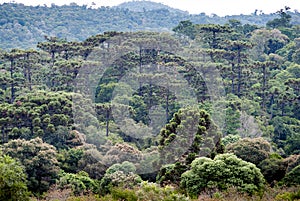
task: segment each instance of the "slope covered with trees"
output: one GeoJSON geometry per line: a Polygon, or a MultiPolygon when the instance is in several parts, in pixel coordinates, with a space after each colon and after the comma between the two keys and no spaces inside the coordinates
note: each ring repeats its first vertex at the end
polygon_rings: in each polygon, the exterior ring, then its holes
{"type": "MultiPolygon", "coordinates": [[[[63,35],[39,37],[33,35],[34,41],[39,41],[34,49],[17,48],[0,51],[0,154],[0,199],[13,200],[52,200],[219,200],[299,200],[300,138],[299,90],[300,68],[300,27],[292,23],[297,20],[287,7],[277,12],[264,26],[252,25],[239,20],[222,18],[224,23],[199,23],[193,20],[199,17],[175,11],[169,12],[186,18],[173,24],[158,16],[156,20],[167,24],[173,32],[152,32],[120,30],[123,25],[107,26],[108,31],[96,35],[99,30],[94,26],[95,33],[82,30],[81,38],[69,38],[63,35]]],[[[53,12],[52,24],[61,23],[54,18],[59,12],[68,25],[60,24],[67,34],[74,34],[69,30],[67,10],[73,19],[77,19],[74,10],[78,10],[78,25],[83,14],[92,19],[95,12],[112,13],[120,19],[120,13],[127,17],[131,15],[143,15],[148,12],[165,15],[166,11],[150,10],[135,12],[118,8],[102,8],[95,10],[81,6],[28,7],[15,4],[3,4],[7,9],[24,10],[46,15],[53,12]]],[[[35,20],[35,15],[28,15],[19,17],[26,21],[23,27],[30,27],[35,20]]],[[[2,39],[7,44],[18,45],[18,38],[6,39],[14,34],[6,33],[2,39]]],[[[51,23],[44,27],[51,29],[51,23]]],[[[8,26],[8,21],[1,26],[8,26]]]]}
{"type": "MultiPolygon", "coordinates": [[[[221,17],[214,15],[209,16],[204,13],[193,15],[183,11],[174,9],[158,3],[143,1],[136,1],[113,7],[102,7],[95,9],[86,5],[80,6],[72,2],[70,5],[58,6],[52,3],[51,7],[41,6],[26,6],[22,4],[5,3],[0,5],[0,46],[2,49],[23,48],[35,48],[36,43],[44,40],[44,36],[55,36],[72,41],[81,41],[90,36],[112,30],[117,31],[137,31],[141,30],[156,31],[169,31],[181,21],[185,20],[189,20],[197,24],[207,24],[211,23],[218,24],[224,24],[230,19],[236,19],[240,21],[244,24],[250,24],[260,26],[264,26],[269,21],[275,18],[276,14],[264,14],[254,10],[252,15],[241,15],[221,17]]],[[[289,14],[292,15],[292,24],[300,24],[300,17],[299,13],[290,12],[289,14]]]]}

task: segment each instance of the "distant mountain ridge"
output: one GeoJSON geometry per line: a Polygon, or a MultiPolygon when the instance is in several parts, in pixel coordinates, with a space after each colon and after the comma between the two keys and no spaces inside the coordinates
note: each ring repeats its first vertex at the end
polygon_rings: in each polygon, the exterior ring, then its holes
{"type": "Polygon", "coordinates": [[[189,13],[186,11],[181,11],[183,10],[173,8],[169,6],[163,4],[150,1],[142,0],[133,0],[135,1],[130,1],[122,3],[117,6],[114,7],[116,7],[124,9],[127,9],[134,12],[143,12],[153,10],[167,10],[170,12],[175,12],[183,13],[188,15],[189,13]]]}
{"type": "MultiPolygon", "coordinates": [[[[169,32],[183,20],[189,20],[194,23],[199,24],[225,24],[231,19],[239,20],[243,24],[255,24],[259,26],[264,26],[270,20],[274,19],[278,15],[274,14],[262,14],[240,15],[220,17],[216,15],[209,16],[204,13],[196,15],[176,9],[171,8],[165,5],[148,1],[134,1],[125,3],[115,7],[102,7],[94,9],[86,5],[80,6],[74,3],[69,5],[59,6],[52,4],[52,7],[40,6],[26,6],[22,4],[8,3],[0,4],[0,49],[25,48],[35,48],[38,42],[44,41],[44,36],[54,36],[71,41],[80,41],[94,35],[108,31],[148,31],[169,32]]],[[[300,13],[290,13],[292,16],[292,24],[300,24],[300,13]]]]}

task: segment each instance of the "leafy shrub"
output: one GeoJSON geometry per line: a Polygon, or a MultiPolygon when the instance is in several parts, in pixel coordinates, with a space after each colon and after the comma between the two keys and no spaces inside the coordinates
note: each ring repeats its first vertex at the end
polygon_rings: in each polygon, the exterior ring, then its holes
{"type": "Polygon", "coordinates": [[[262,161],[262,162],[258,164],[258,169],[259,167],[261,171],[264,176],[264,177],[268,183],[272,184],[275,181],[279,181],[285,176],[286,172],[286,167],[284,161],[282,160],[284,159],[271,157],[262,161]]]}
{"type": "Polygon", "coordinates": [[[128,189],[113,188],[111,191],[111,193],[112,197],[116,200],[120,200],[133,201],[137,201],[138,199],[137,194],[136,196],[135,191],[128,189]]]}
{"type": "Polygon", "coordinates": [[[20,201],[24,201],[29,200],[27,188],[26,183],[26,176],[25,176],[23,167],[20,164],[10,157],[6,155],[2,156],[0,155],[0,200],[13,201],[17,200],[20,201]]]}
{"type": "Polygon", "coordinates": [[[277,201],[290,201],[299,200],[300,198],[300,190],[297,191],[299,192],[287,192],[280,194],[277,195],[275,199],[277,201]]]}
{"type": "Polygon", "coordinates": [[[57,182],[58,186],[62,189],[67,187],[70,186],[72,190],[75,195],[85,194],[89,192],[96,192],[97,186],[95,181],[89,177],[89,176],[86,172],[82,171],[76,174],[68,173],[61,173],[61,177],[59,181],[57,182]]]}
{"type": "Polygon", "coordinates": [[[263,190],[265,181],[259,169],[253,164],[242,160],[238,158],[232,154],[223,154],[216,156],[214,160],[209,158],[201,157],[194,160],[191,165],[191,170],[187,171],[182,174],[181,181],[181,187],[192,197],[197,197],[200,193],[202,191],[209,189],[217,189],[224,190],[230,187],[237,187],[239,191],[250,193],[248,194],[253,194],[256,192],[260,192],[263,190]]]}
{"type": "Polygon", "coordinates": [[[242,138],[238,135],[236,135],[230,134],[222,138],[222,144],[223,142],[224,146],[227,146],[229,144],[234,143],[240,140],[242,138]]]}
{"type": "Polygon", "coordinates": [[[146,182],[142,182],[140,188],[137,189],[136,193],[138,196],[139,200],[156,201],[156,200],[167,201],[189,201],[190,199],[182,194],[178,193],[173,187],[169,186],[161,187],[158,185],[154,183],[146,182]]]}
{"type": "Polygon", "coordinates": [[[300,185],[300,165],[298,165],[298,166],[294,168],[288,173],[287,173],[281,182],[281,184],[284,184],[288,186],[296,185],[300,185]]]}
{"type": "Polygon", "coordinates": [[[128,174],[131,172],[133,173],[137,171],[136,170],[135,166],[131,163],[127,161],[124,161],[124,162],[120,164],[118,163],[113,165],[106,170],[107,175],[108,174],[112,174],[118,171],[122,171],[123,173],[128,174]]]}
{"type": "Polygon", "coordinates": [[[252,163],[256,165],[257,165],[262,161],[268,158],[270,154],[271,148],[271,147],[270,143],[262,138],[255,138],[251,139],[249,138],[245,138],[233,143],[226,146],[226,152],[233,153],[238,157],[244,160],[252,163]]]}
{"type": "Polygon", "coordinates": [[[132,188],[141,182],[142,180],[139,175],[135,174],[136,169],[133,164],[127,161],[126,161],[121,164],[115,164],[106,170],[106,172],[103,178],[101,179],[100,184],[100,190],[102,195],[109,193],[113,186],[114,187],[132,188]]]}
{"type": "Polygon", "coordinates": [[[64,171],[72,173],[76,173],[77,170],[78,172],[78,164],[79,160],[83,157],[84,151],[81,149],[71,148],[73,149],[65,150],[66,149],[61,150],[57,158],[58,158],[59,163],[60,161],[59,165],[64,171]]]}
{"type": "Polygon", "coordinates": [[[168,183],[176,184],[180,184],[181,175],[188,169],[188,166],[186,165],[180,164],[182,163],[176,162],[178,163],[166,165],[161,168],[157,176],[157,180],[161,185],[170,184],[168,183]]]}

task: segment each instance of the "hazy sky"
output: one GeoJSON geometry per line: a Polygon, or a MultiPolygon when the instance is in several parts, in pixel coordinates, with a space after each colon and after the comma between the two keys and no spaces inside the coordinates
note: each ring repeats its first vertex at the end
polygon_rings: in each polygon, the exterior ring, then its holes
{"type": "MultiPolygon", "coordinates": [[[[198,14],[204,12],[207,14],[211,14],[213,13],[222,16],[226,15],[239,14],[248,14],[253,13],[255,9],[261,10],[265,13],[272,13],[286,6],[290,6],[292,11],[296,10],[300,11],[300,0],[153,0],[151,1],[163,3],[172,7],[177,8],[188,11],[194,14],[198,14]]],[[[26,5],[42,5],[44,4],[51,5],[51,3],[55,3],[57,5],[68,4],[74,2],[80,5],[85,4],[90,6],[93,1],[98,6],[114,6],[119,4],[131,0],[15,0],[14,2],[20,3],[24,3],[26,5]]],[[[0,3],[8,2],[12,2],[12,0],[0,0],[0,3]]]]}

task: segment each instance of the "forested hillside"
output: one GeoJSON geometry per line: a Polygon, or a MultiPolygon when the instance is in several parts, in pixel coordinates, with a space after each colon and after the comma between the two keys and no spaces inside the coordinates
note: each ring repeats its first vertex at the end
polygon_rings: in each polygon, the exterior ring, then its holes
{"type": "Polygon", "coordinates": [[[130,11],[131,4],[125,4],[120,8],[106,8],[92,9],[82,6],[29,7],[18,4],[2,4],[1,9],[1,33],[0,66],[0,200],[111,200],[145,201],[176,200],[225,200],[300,200],[300,35],[299,14],[291,13],[287,6],[272,15],[233,16],[224,18],[201,15],[191,15],[175,10],[156,10],[130,11]]]}
{"type": "MultiPolygon", "coordinates": [[[[97,9],[93,9],[87,6],[79,6],[74,4],[63,6],[57,6],[53,4],[51,7],[39,6],[32,7],[19,4],[15,4],[7,3],[0,5],[0,46],[2,49],[23,48],[34,48],[37,42],[43,41],[45,35],[50,36],[55,36],[72,41],[81,41],[90,36],[112,30],[117,31],[138,31],[142,30],[155,31],[169,31],[181,21],[185,20],[189,20],[194,23],[199,24],[224,24],[230,19],[236,19],[240,21],[244,24],[254,24],[260,26],[264,26],[269,21],[273,19],[277,15],[273,14],[267,15],[254,10],[252,15],[244,15],[220,17],[216,15],[209,16],[204,13],[196,15],[190,15],[186,12],[170,8],[161,4],[144,1],[135,1],[137,2],[126,3],[116,7],[101,7],[97,9]]],[[[289,12],[292,17],[291,24],[300,24],[300,13],[289,12]]]]}

